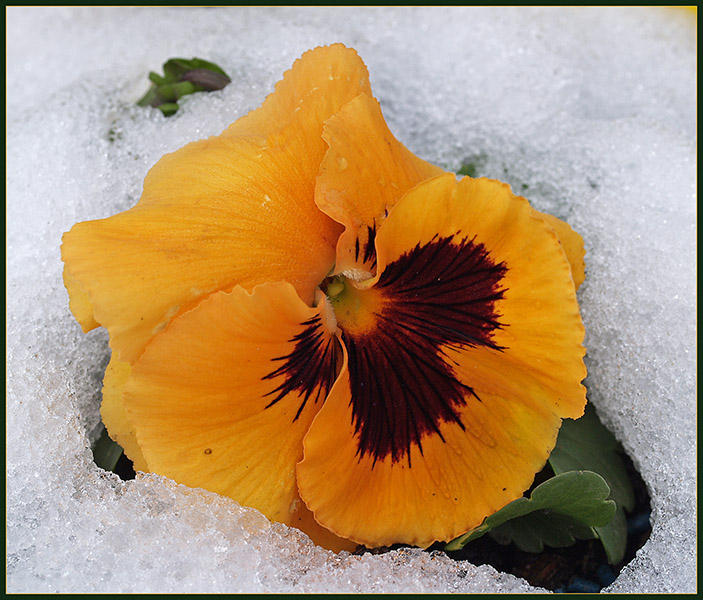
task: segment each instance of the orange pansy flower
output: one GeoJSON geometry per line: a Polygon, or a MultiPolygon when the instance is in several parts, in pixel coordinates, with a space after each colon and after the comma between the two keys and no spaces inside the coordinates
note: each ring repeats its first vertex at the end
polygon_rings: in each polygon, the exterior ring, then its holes
{"type": "Polygon", "coordinates": [[[500,181],[456,177],[416,157],[393,137],[371,92],[366,67],[354,51],[339,44],[306,52],[260,107],[234,123],[219,136],[196,142],[162,158],[147,175],[141,200],[131,209],[106,219],[76,224],[63,238],[62,253],[71,309],[85,331],[100,325],[108,329],[113,356],[105,376],[102,415],[109,434],[121,444],[137,469],[156,472],[186,485],[208,489],[258,509],[271,519],[301,528],[316,542],[334,550],[405,543],[423,546],[458,536],[525,492],[551,452],[562,419],[581,416],[585,403],[583,329],[575,293],[584,276],[582,240],[567,224],[535,210],[500,181]]]}

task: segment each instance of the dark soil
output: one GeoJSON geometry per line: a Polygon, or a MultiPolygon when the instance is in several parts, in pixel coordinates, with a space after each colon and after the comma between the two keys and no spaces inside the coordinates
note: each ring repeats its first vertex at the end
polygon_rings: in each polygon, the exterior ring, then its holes
{"type": "Polygon", "coordinates": [[[123,453],[118,460],[113,470],[121,479],[125,481],[133,479],[137,476],[134,470],[132,461],[128,459],[126,455],[123,453]]]}

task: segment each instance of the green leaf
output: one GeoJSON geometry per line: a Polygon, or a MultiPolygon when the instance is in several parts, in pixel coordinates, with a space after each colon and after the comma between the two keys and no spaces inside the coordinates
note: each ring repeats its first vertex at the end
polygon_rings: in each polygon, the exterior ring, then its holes
{"type": "Polygon", "coordinates": [[[178,109],[177,101],[183,96],[197,92],[218,90],[223,88],[231,82],[226,73],[216,64],[197,58],[189,60],[180,58],[171,58],[163,64],[164,77],[151,71],[148,76],[153,85],[142,98],[136,103],[140,106],[150,106],[159,108],[165,116],[172,116],[178,109]]]}
{"type": "Polygon", "coordinates": [[[108,436],[107,431],[104,429],[93,447],[93,454],[95,463],[100,467],[108,471],[114,472],[116,466],[119,459],[123,453],[122,447],[115,442],[108,436]]]}
{"type": "Polygon", "coordinates": [[[484,520],[480,526],[448,543],[444,550],[458,550],[471,541],[509,522],[497,535],[503,540],[514,541],[523,548],[542,548],[544,543],[556,546],[573,543],[575,537],[595,537],[594,527],[606,525],[613,516],[617,505],[611,500],[607,500],[610,490],[604,479],[598,474],[588,471],[571,471],[553,477],[536,487],[529,498],[518,498],[484,520]]]}
{"type": "Polygon", "coordinates": [[[214,72],[219,74],[223,76],[228,80],[230,79],[227,75],[219,66],[214,63],[197,58],[193,58],[192,60],[188,61],[181,59],[181,60],[188,65],[189,69],[202,70],[206,70],[214,72]]]}
{"type": "Polygon", "coordinates": [[[574,470],[589,470],[599,473],[607,482],[611,490],[611,498],[619,505],[623,506],[628,512],[632,510],[635,502],[633,489],[623,461],[621,457],[622,449],[613,434],[600,422],[594,408],[588,403],[583,416],[577,420],[567,419],[563,421],[555,447],[548,460],[550,465],[556,474],[574,470]]]}
{"type": "Polygon", "coordinates": [[[477,168],[476,164],[470,162],[463,164],[457,172],[458,175],[466,176],[470,177],[475,178],[477,173],[477,168]]]}
{"type": "Polygon", "coordinates": [[[225,77],[229,80],[227,75],[217,64],[197,58],[190,59],[176,58],[171,58],[163,66],[164,74],[169,82],[176,82],[182,80],[182,75],[188,71],[201,69],[211,71],[225,77]]]}
{"type": "Polygon", "coordinates": [[[457,172],[458,175],[467,176],[474,178],[481,175],[478,174],[484,172],[487,161],[487,155],[481,152],[466,159],[462,164],[460,168],[457,172]]]}
{"type": "Polygon", "coordinates": [[[150,72],[148,76],[149,80],[153,82],[157,86],[166,84],[167,83],[166,79],[162,77],[156,73],[152,71],[153,72],[150,72]]]}
{"type": "Polygon", "coordinates": [[[181,80],[192,82],[206,91],[215,91],[223,88],[232,81],[225,75],[220,74],[207,69],[192,69],[182,74],[181,80]]]}
{"type": "Polygon", "coordinates": [[[157,94],[164,102],[175,102],[181,97],[185,95],[191,94],[197,91],[202,91],[202,88],[198,88],[195,84],[189,81],[180,82],[162,85],[157,88],[157,94]]]}
{"type": "Polygon", "coordinates": [[[538,553],[543,551],[545,545],[558,548],[570,546],[578,539],[593,539],[597,537],[593,527],[588,526],[575,519],[542,509],[508,521],[488,533],[498,543],[506,545],[512,542],[521,550],[528,552],[538,553]]]}
{"type": "Polygon", "coordinates": [[[605,550],[609,564],[619,564],[623,559],[626,551],[628,536],[625,512],[619,504],[611,522],[604,526],[595,528],[597,534],[605,550]]]}
{"type": "Polygon", "coordinates": [[[176,82],[180,80],[180,76],[185,72],[193,68],[188,60],[184,59],[173,58],[166,61],[163,65],[163,69],[165,77],[168,82],[176,82]]]}
{"type": "Polygon", "coordinates": [[[618,505],[615,517],[606,525],[595,528],[605,550],[610,564],[619,563],[624,557],[627,541],[627,534],[624,510],[631,511],[635,502],[633,489],[624,463],[621,457],[621,447],[611,432],[599,420],[594,408],[588,403],[584,415],[576,420],[566,419],[563,423],[554,449],[548,460],[550,465],[556,474],[580,469],[597,472],[605,479],[611,490],[610,497],[618,505]]]}
{"type": "Polygon", "coordinates": [[[178,108],[178,104],[174,102],[170,103],[165,103],[158,106],[158,107],[166,117],[171,116],[177,112],[178,108]]]}
{"type": "Polygon", "coordinates": [[[150,106],[158,106],[160,100],[156,91],[156,86],[152,86],[147,92],[136,104],[143,107],[150,106]]]}

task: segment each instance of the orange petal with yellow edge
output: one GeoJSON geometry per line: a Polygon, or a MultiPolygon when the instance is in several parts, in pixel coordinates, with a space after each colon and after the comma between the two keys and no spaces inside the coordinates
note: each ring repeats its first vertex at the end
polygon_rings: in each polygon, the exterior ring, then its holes
{"type": "Polygon", "coordinates": [[[119,361],[113,354],[104,374],[102,393],[101,416],[110,438],[122,447],[126,456],[133,462],[134,470],[148,473],[149,469],[137,441],[134,427],[130,421],[123,403],[123,395],[125,386],[131,374],[131,367],[129,363],[119,361]]]}
{"type": "Polygon", "coordinates": [[[345,106],[325,123],[323,136],[329,147],[322,163],[316,189],[316,202],[320,209],[346,227],[337,244],[337,262],[334,272],[339,273],[353,269],[370,272],[375,271],[374,236],[389,211],[405,192],[420,182],[444,172],[441,169],[417,157],[395,138],[385,122],[378,101],[362,93],[345,106]]]}
{"type": "Polygon", "coordinates": [[[327,321],[327,307],[324,301],[312,309],[302,302],[291,285],[282,283],[257,286],[251,295],[239,286],[228,293],[216,292],[192,310],[176,318],[168,329],[153,339],[134,366],[123,397],[130,420],[136,428],[137,440],[151,470],[188,486],[201,488],[233,498],[243,505],[255,507],[272,520],[301,528],[316,542],[336,550],[354,548],[353,544],[330,534],[309,517],[296,489],[295,467],[302,457],[302,439],[332,386],[338,370],[339,347],[327,321]]]}
{"type": "MultiPolygon", "coordinates": [[[[162,158],[146,176],[142,198],[134,208],[107,219],[80,223],[64,236],[62,253],[69,279],[78,281],[94,310],[96,321],[108,328],[112,347],[123,361],[134,362],[152,336],[165,328],[173,317],[195,306],[201,299],[216,290],[227,290],[238,284],[249,289],[262,282],[284,280],[293,284],[305,302],[312,303],[315,288],[334,265],[334,247],[342,227],[318,210],[314,202],[315,179],[327,147],[321,136],[323,123],[341,106],[369,88],[365,66],[354,51],[339,45],[307,52],[285,76],[261,109],[244,117],[241,128],[235,123],[223,135],[196,142],[162,158]]],[[[72,305],[78,303],[73,292],[72,305]]]]}
{"type": "Polygon", "coordinates": [[[486,179],[464,179],[458,183],[450,173],[419,184],[397,203],[376,237],[379,275],[359,284],[348,283],[332,300],[348,359],[340,378],[304,440],[305,457],[298,468],[299,492],[320,523],[336,533],[372,547],[400,542],[426,546],[437,540],[448,540],[480,524],[483,519],[523,493],[552,450],[562,418],[581,416],[585,403],[583,330],[568,261],[553,229],[535,215],[526,200],[513,195],[507,185],[486,179]]]}

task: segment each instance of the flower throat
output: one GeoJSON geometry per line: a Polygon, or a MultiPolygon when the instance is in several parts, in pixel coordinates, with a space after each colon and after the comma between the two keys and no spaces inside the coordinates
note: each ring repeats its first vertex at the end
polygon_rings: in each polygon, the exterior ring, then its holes
{"type": "MultiPolygon", "coordinates": [[[[458,414],[469,399],[479,400],[472,388],[459,381],[445,351],[451,348],[487,346],[499,352],[503,349],[492,342],[492,332],[502,327],[494,303],[504,296],[500,285],[507,268],[503,263],[496,264],[481,244],[451,236],[433,238],[429,243],[417,246],[386,266],[378,280],[371,288],[360,289],[349,279],[339,275],[326,279],[321,286],[335,315],[341,341],[347,353],[353,424],[357,439],[357,455],[361,461],[367,455],[374,463],[389,456],[396,462],[405,459],[410,466],[413,445],[422,454],[422,437],[433,433],[443,439],[439,426],[445,421],[464,427],[458,414]]],[[[274,391],[314,386],[309,374],[313,372],[321,376],[324,370],[320,362],[325,356],[330,368],[330,347],[323,343],[323,325],[318,318],[296,342],[296,348],[290,356],[280,358],[286,363],[269,376],[287,374],[287,381],[274,391]]],[[[336,375],[326,376],[320,383],[325,389],[336,375]]]]}

